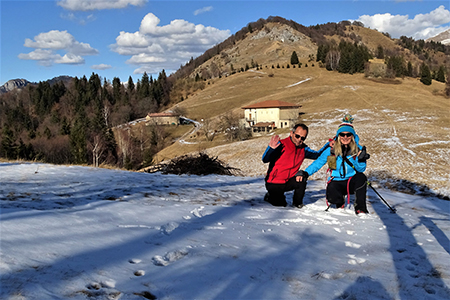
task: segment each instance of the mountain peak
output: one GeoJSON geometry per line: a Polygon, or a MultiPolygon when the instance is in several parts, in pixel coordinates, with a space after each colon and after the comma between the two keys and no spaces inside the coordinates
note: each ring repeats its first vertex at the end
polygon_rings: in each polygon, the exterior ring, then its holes
{"type": "Polygon", "coordinates": [[[446,45],[450,45],[450,29],[448,29],[440,33],[433,37],[426,39],[427,42],[433,41],[435,42],[439,42],[442,44],[446,45]]]}
{"type": "Polygon", "coordinates": [[[20,89],[31,83],[28,80],[24,79],[13,79],[11,80],[10,80],[0,87],[0,94],[3,94],[15,89],[20,89]]]}

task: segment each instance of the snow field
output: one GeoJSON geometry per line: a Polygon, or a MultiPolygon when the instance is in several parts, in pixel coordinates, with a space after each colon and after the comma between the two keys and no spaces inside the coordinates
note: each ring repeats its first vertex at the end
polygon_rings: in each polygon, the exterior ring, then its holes
{"type": "MultiPolygon", "coordinates": [[[[353,206],[325,211],[324,182],[312,180],[308,183],[303,209],[274,207],[262,201],[265,191],[263,177],[198,176],[149,174],[81,167],[71,167],[36,164],[0,163],[1,245],[0,259],[1,299],[149,299],[153,296],[160,299],[449,299],[450,272],[449,255],[449,202],[435,198],[404,194],[375,187],[398,212],[393,215],[372,191],[368,191],[368,215],[354,215],[353,206]]],[[[287,201],[291,201],[292,193],[287,193],[287,201]]]]}

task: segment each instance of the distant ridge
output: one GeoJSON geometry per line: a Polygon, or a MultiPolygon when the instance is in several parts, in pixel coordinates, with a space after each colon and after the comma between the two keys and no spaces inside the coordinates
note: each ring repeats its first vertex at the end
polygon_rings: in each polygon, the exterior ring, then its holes
{"type": "Polygon", "coordinates": [[[15,89],[20,89],[26,86],[32,82],[27,81],[29,80],[23,79],[14,79],[7,81],[5,84],[0,87],[0,94],[2,94],[6,93],[15,89]]]}
{"type": "Polygon", "coordinates": [[[46,81],[51,85],[52,85],[56,83],[61,81],[66,85],[70,83],[70,82],[74,77],[69,76],[65,75],[61,75],[63,76],[58,76],[46,81]]]}
{"type": "MultiPolygon", "coordinates": [[[[23,79],[14,79],[10,80],[0,87],[0,95],[11,91],[17,89],[21,89],[31,84],[31,85],[35,85],[38,83],[27,81],[29,80],[23,79]]],[[[58,82],[62,81],[65,85],[69,84],[73,77],[65,75],[61,75],[63,76],[58,76],[48,80],[45,81],[52,85],[53,85],[58,82]]]]}
{"type": "Polygon", "coordinates": [[[428,42],[432,41],[436,42],[440,42],[442,44],[446,45],[450,45],[450,29],[449,29],[445,31],[444,31],[433,37],[427,39],[426,41],[428,42]]]}

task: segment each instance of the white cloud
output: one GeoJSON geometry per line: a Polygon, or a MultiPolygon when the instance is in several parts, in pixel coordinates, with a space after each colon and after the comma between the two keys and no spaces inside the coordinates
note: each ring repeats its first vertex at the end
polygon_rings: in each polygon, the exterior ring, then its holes
{"type": "Polygon", "coordinates": [[[34,41],[28,38],[25,41],[24,46],[33,48],[37,48],[41,49],[46,48],[57,50],[66,48],[73,44],[75,40],[73,36],[66,31],[53,30],[45,33],[41,33],[34,37],[34,41]]]}
{"type": "Polygon", "coordinates": [[[56,3],[65,9],[75,11],[88,11],[92,10],[115,9],[120,9],[124,8],[128,6],[143,6],[149,1],[145,0],[61,0],[56,3]]]}
{"type": "Polygon", "coordinates": [[[213,10],[213,7],[211,6],[207,6],[209,7],[204,7],[200,9],[194,11],[194,15],[198,15],[203,13],[208,12],[213,10]]]}
{"type": "Polygon", "coordinates": [[[18,58],[24,60],[33,60],[38,61],[39,65],[49,66],[51,65],[53,60],[57,58],[57,55],[51,50],[50,50],[37,49],[29,53],[25,54],[22,53],[18,55],[18,58]]]}
{"type": "MultiPolygon", "coordinates": [[[[157,74],[162,71],[161,67],[156,65],[152,66],[148,65],[144,65],[144,66],[138,68],[133,71],[133,74],[142,74],[145,72],[148,74],[157,74]]],[[[166,74],[170,74],[172,70],[166,69],[165,70],[166,74]]]]}
{"type": "Polygon", "coordinates": [[[81,56],[73,54],[74,53],[68,53],[63,56],[57,55],[57,57],[54,61],[55,63],[60,64],[75,64],[73,65],[84,64],[85,62],[85,61],[81,56]]]}
{"type": "Polygon", "coordinates": [[[84,56],[87,55],[95,55],[99,53],[98,50],[97,50],[93,48],[88,44],[86,43],[76,42],[71,45],[71,46],[67,48],[71,53],[84,56]]]}
{"type": "Polygon", "coordinates": [[[146,47],[149,45],[149,41],[146,36],[140,33],[141,32],[130,33],[122,31],[121,31],[119,35],[116,39],[116,45],[120,47],[146,47]]]}
{"type": "Polygon", "coordinates": [[[220,30],[216,28],[193,24],[185,20],[178,19],[171,21],[168,25],[160,26],[160,19],[152,13],[148,13],[142,20],[138,31],[132,33],[122,31],[116,39],[116,43],[110,46],[113,51],[121,55],[132,56],[127,63],[139,66],[134,72],[140,73],[158,70],[156,73],[163,69],[168,70],[170,69],[175,70],[188,61],[191,57],[195,57],[201,55],[208,49],[221,42],[230,36],[230,30],[220,30]]]}
{"type": "Polygon", "coordinates": [[[34,37],[34,40],[27,38],[24,43],[25,48],[26,47],[34,48],[37,49],[27,54],[19,54],[19,59],[34,60],[39,61],[39,63],[48,66],[53,63],[62,64],[84,64],[85,60],[82,56],[98,54],[98,50],[92,48],[89,44],[76,41],[76,39],[69,33],[66,31],[53,30],[48,32],[42,33],[34,37]],[[62,56],[55,51],[65,51],[66,53],[62,56]]]}
{"type": "Polygon", "coordinates": [[[140,33],[145,34],[157,36],[167,35],[174,34],[187,34],[195,32],[195,25],[184,20],[178,19],[171,21],[169,25],[162,26],[158,26],[160,19],[153,14],[149,12],[144,18],[141,23],[141,25],[139,29],[140,33]]]}
{"type": "Polygon", "coordinates": [[[91,68],[97,70],[102,70],[111,69],[112,67],[111,65],[105,64],[99,64],[97,65],[92,65],[91,68]]]}
{"type": "Polygon", "coordinates": [[[68,14],[61,13],[60,16],[63,19],[72,21],[77,23],[81,25],[85,25],[88,23],[96,20],[96,18],[94,14],[91,14],[85,17],[82,17],[78,16],[71,12],[67,13],[68,14]]]}
{"type": "Polygon", "coordinates": [[[137,65],[149,63],[160,62],[164,62],[167,60],[161,57],[152,56],[145,53],[140,53],[140,54],[132,56],[128,61],[127,59],[127,63],[131,64],[135,64],[137,65]]]}
{"type": "Polygon", "coordinates": [[[364,15],[359,17],[358,21],[362,22],[366,26],[375,29],[381,32],[388,32],[392,37],[397,38],[401,36],[413,37],[415,39],[425,39],[445,30],[449,27],[447,26],[442,26],[450,22],[450,11],[442,5],[429,13],[425,14],[418,14],[411,19],[408,15],[391,15],[390,13],[370,15],[364,15]]]}

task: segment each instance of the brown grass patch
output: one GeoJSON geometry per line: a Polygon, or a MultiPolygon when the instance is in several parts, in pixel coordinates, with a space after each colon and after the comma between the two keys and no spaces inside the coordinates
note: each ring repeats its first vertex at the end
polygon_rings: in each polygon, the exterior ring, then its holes
{"type": "Polygon", "coordinates": [[[377,83],[386,84],[402,84],[402,81],[398,79],[388,78],[368,78],[366,79],[377,83]]]}

